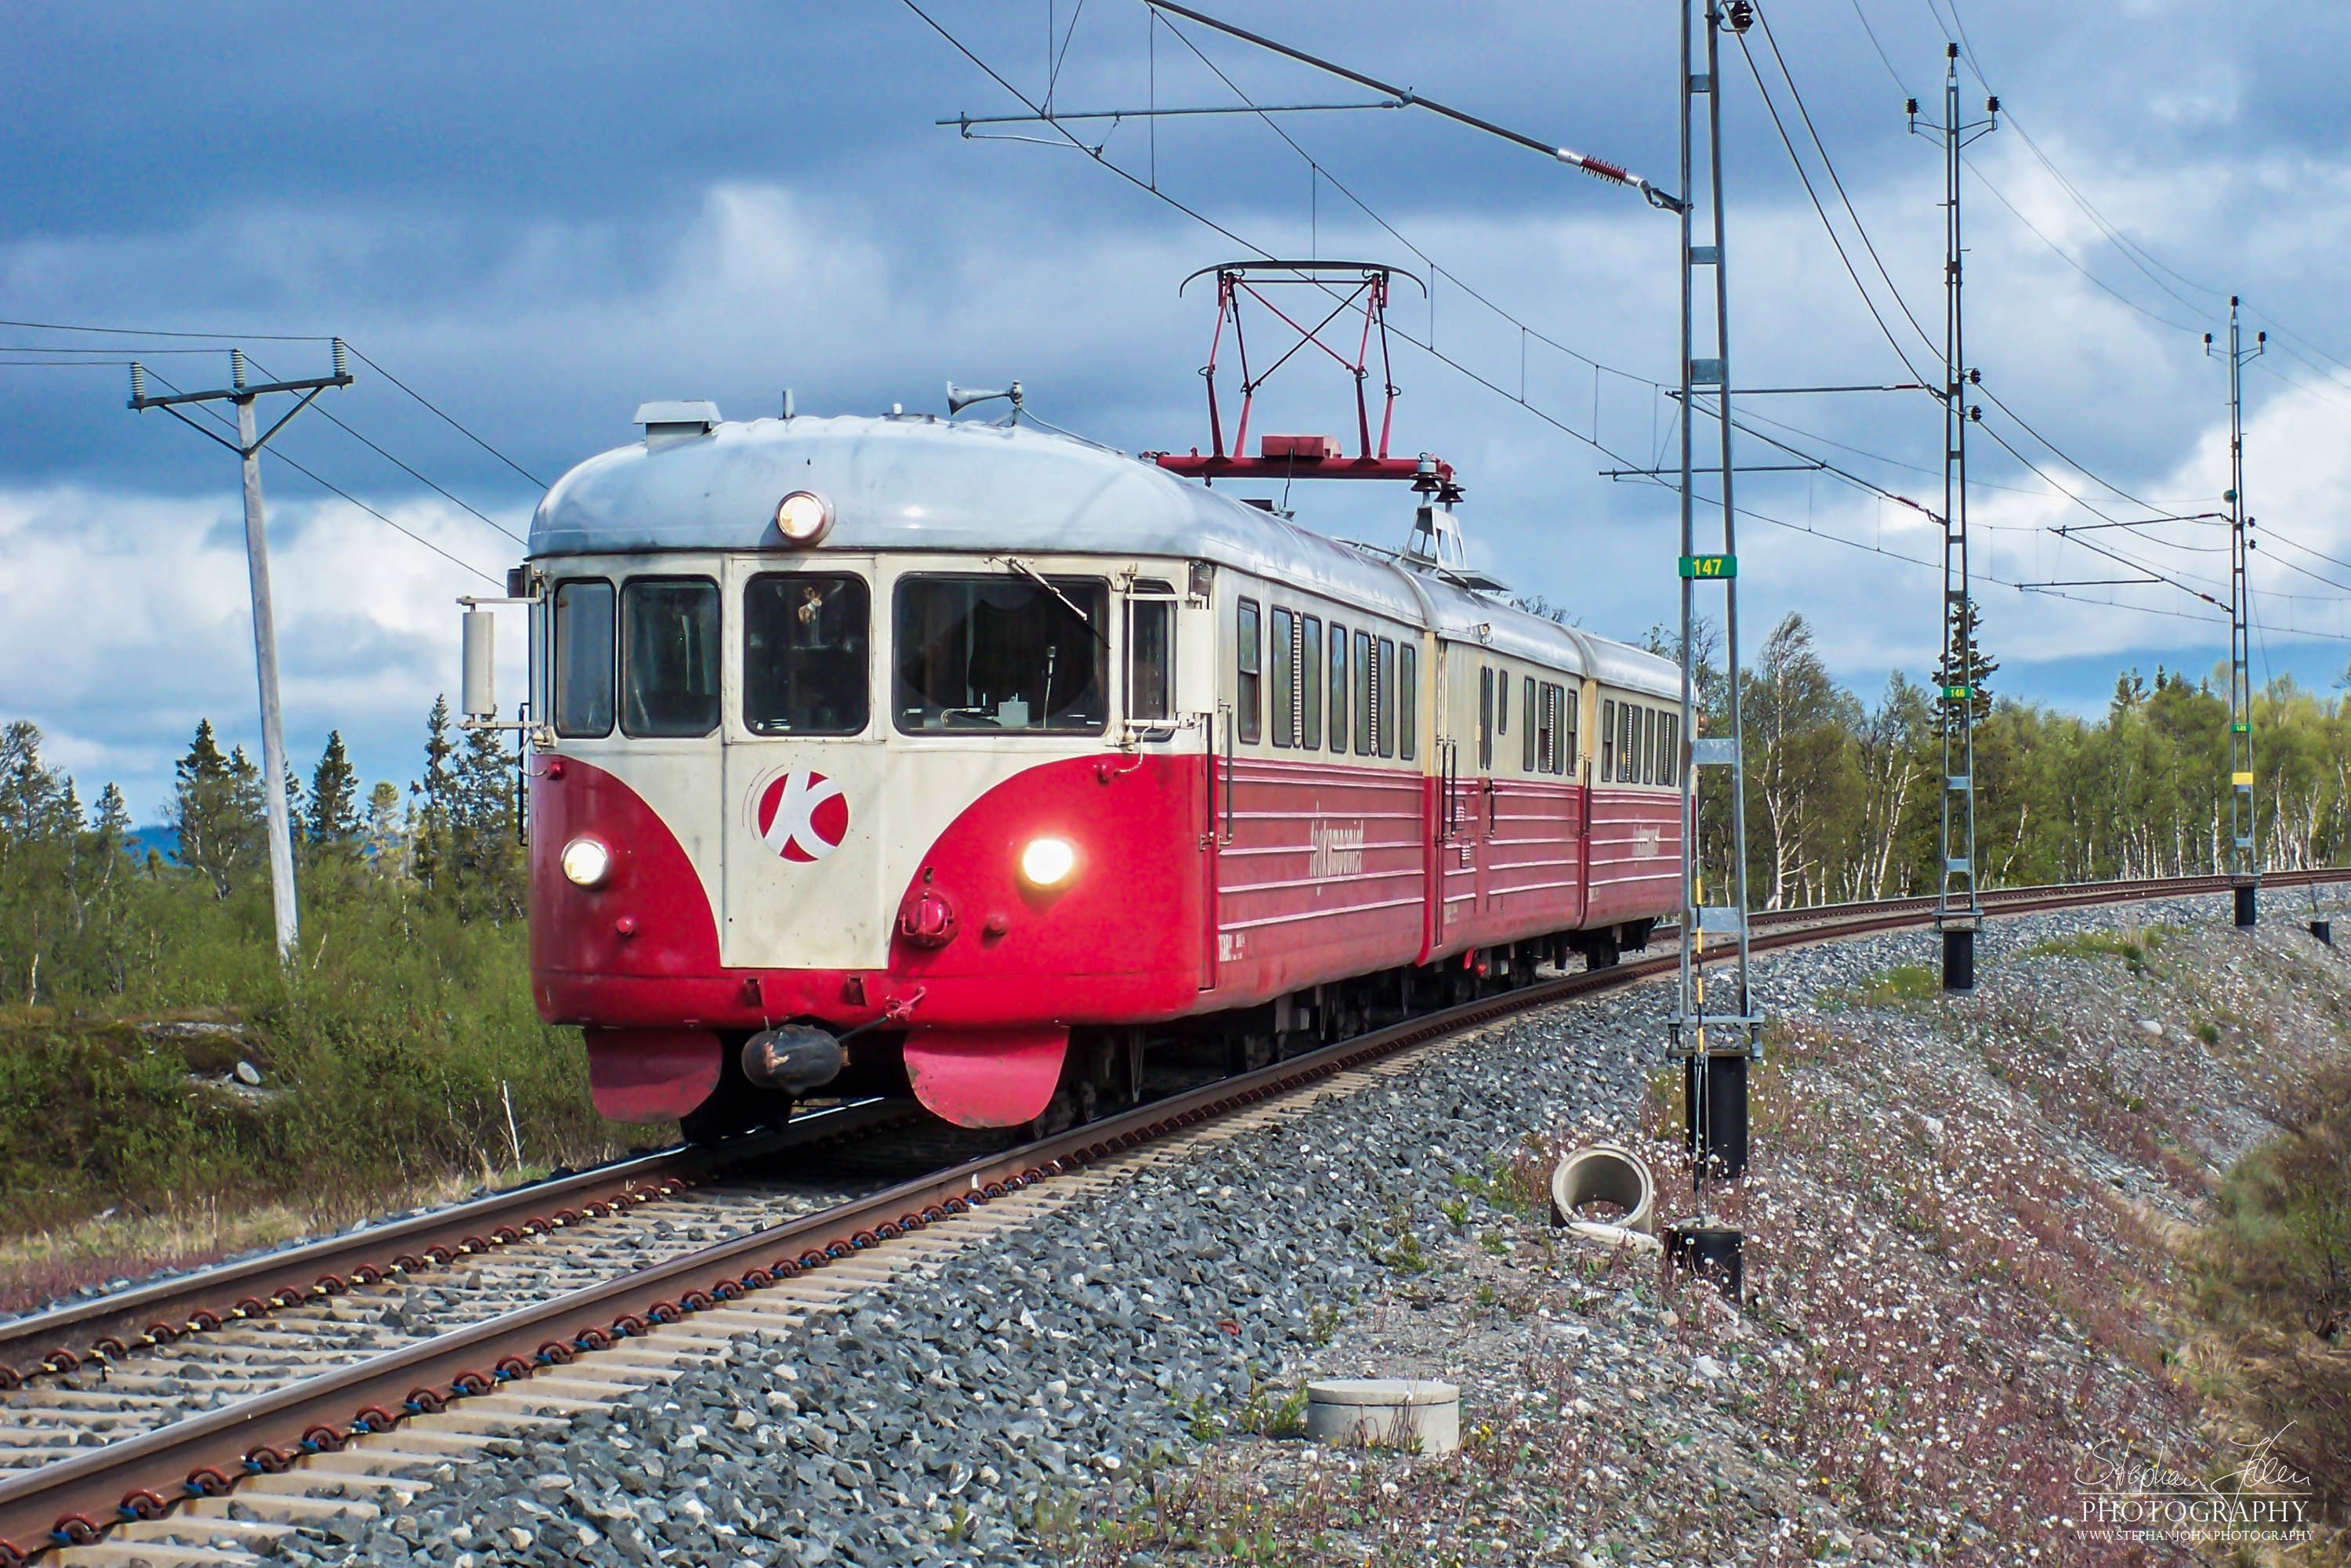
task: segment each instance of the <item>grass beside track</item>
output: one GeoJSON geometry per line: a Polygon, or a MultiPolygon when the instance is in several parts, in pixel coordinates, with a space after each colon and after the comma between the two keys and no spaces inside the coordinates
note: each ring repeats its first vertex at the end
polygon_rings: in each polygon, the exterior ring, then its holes
{"type": "Polygon", "coordinates": [[[549,1167],[602,1157],[629,1144],[660,1142],[667,1129],[615,1126],[592,1114],[579,1031],[541,1025],[530,1001],[524,924],[461,919],[373,875],[357,872],[341,890],[312,883],[299,956],[281,967],[270,951],[266,894],[216,901],[181,880],[152,889],[151,962],[126,971],[120,990],[0,1011],[0,1310],[19,1310],[72,1287],[156,1267],[184,1265],[549,1167]],[[248,1063],[258,1084],[239,1082],[238,1063],[248,1063]]]}

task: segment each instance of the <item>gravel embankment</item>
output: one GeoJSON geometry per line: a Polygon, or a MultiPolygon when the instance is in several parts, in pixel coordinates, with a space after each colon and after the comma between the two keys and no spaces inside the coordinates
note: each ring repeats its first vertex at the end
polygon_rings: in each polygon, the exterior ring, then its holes
{"type": "MultiPolygon", "coordinates": [[[[2060,1521],[2050,1471],[2107,1429],[2181,1458],[2205,1441],[2196,1410],[2163,1373],[2158,1319],[2173,1266],[2152,1238],[2193,1213],[2211,1174],[2261,1132],[2275,1084],[2335,1042],[2344,964],[2275,915],[2250,943],[2202,901],[2002,920],[1984,934],[1977,996],[1946,1004],[1893,967],[1933,962],[1933,937],[1911,933],[1764,958],[1758,972],[1779,1045],[1757,1085],[1758,1174],[1725,1202],[1749,1228],[1752,1310],[1742,1319],[1654,1269],[1560,1247],[1531,1201],[1549,1156],[1601,1131],[1632,1136],[1649,1122],[1667,991],[1655,984],[1499,1027],[1366,1092],[1196,1152],[778,1339],[737,1341],[734,1358],[436,1479],[410,1510],[277,1548],[298,1563],[1174,1563],[1248,1551],[1280,1563],[1781,1562],[1813,1559],[2106,1561],[2060,1521]],[[1434,1374],[1463,1385],[1464,1454],[1449,1460],[1334,1452],[1281,1437],[1304,1376],[1434,1374]],[[2030,949],[2167,920],[2189,926],[2145,960],[2030,949]]],[[[1661,1168],[1661,1210],[1686,1212],[1687,1196],[1661,1168]]]]}

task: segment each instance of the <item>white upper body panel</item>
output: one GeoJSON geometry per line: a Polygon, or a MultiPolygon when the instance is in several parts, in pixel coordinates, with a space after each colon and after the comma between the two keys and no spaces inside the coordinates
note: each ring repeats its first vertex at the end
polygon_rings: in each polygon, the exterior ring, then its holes
{"type": "Polygon", "coordinates": [[[832,507],[836,523],[816,552],[937,551],[1176,558],[1204,560],[1345,601],[1466,642],[1662,699],[1678,695],[1678,671],[1669,661],[1552,622],[1320,536],[1278,516],[1105,446],[1032,428],[907,416],[801,417],[718,423],[706,434],[632,444],[589,459],[564,475],[541,501],[529,529],[532,558],[682,551],[787,551],[774,522],[778,503],[792,490],[813,490],[832,507]]]}

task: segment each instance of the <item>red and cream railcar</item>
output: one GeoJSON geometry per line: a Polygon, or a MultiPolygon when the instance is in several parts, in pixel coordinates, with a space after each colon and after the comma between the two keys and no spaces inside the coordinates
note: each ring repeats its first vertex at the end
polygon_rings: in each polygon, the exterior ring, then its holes
{"type": "Polygon", "coordinates": [[[531,527],[536,737],[530,765],[533,981],[546,1019],[585,1027],[595,1101],[607,1116],[718,1130],[835,1078],[903,1074],[926,1106],[967,1125],[1010,1125],[1139,1085],[1143,1051],[1167,1040],[1220,1039],[1245,1062],[1365,1022],[1424,996],[1520,981],[1573,948],[1604,963],[1678,904],[1677,674],[1667,661],[1526,614],[1104,448],[1035,430],[900,416],[720,422],[708,404],[648,405],[645,441],[588,460],[552,487],[531,527]]]}

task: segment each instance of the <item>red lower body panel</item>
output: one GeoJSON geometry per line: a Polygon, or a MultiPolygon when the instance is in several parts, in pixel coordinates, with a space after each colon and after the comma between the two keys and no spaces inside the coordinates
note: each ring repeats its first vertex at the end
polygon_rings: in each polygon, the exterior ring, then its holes
{"type": "Polygon", "coordinates": [[[670,827],[619,779],[576,758],[546,758],[533,780],[532,940],[535,999],[549,1022],[585,1025],[598,1110],[615,1120],[664,1121],[694,1110],[718,1083],[730,1040],[787,1020],[904,1033],[907,1074],[925,1105],[966,1125],[1012,1125],[1037,1116],[1056,1089],[1072,1026],[1145,1024],[1261,1004],[1288,992],[1536,936],[1657,916],[1678,904],[1679,817],[1676,797],[1515,779],[1464,780],[1453,803],[1420,771],[1304,756],[1225,764],[1193,755],[1059,759],[1024,771],[979,795],[922,856],[902,895],[905,911],[883,967],[868,969],[749,969],[725,966],[709,892],[670,827]],[[1073,844],[1076,874],[1051,889],[1019,880],[1021,847],[1048,832],[1073,844]],[[587,833],[613,850],[611,874],[593,889],[572,886],[557,865],[562,845],[587,833]]]}

